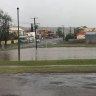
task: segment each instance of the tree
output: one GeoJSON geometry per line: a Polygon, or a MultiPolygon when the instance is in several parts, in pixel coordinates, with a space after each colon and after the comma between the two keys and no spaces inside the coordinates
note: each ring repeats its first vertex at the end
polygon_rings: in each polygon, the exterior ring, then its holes
{"type": "Polygon", "coordinates": [[[84,31],[85,28],[87,28],[87,26],[80,26],[82,27],[78,27],[74,28],[74,33],[76,36],[79,32],[84,31]]]}
{"type": "Polygon", "coordinates": [[[62,28],[60,27],[59,26],[56,33],[59,37],[63,37],[62,28]]]}
{"type": "Polygon", "coordinates": [[[13,33],[9,33],[9,39],[11,40],[18,39],[18,37],[16,33],[17,32],[11,32],[13,33]]]}
{"type": "Polygon", "coordinates": [[[0,10],[0,43],[1,45],[1,41],[5,41],[5,46],[7,43],[8,38],[9,40],[9,31],[10,23],[12,20],[10,16],[6,13],[4,11],[0,10]]]}
{"type": "Polygon", "coordinates": [[[70,33],[66,35],[65,40],[66,41],[68,41],[70,39],[76,39],[75,35],[71,33],[70,33]]]}

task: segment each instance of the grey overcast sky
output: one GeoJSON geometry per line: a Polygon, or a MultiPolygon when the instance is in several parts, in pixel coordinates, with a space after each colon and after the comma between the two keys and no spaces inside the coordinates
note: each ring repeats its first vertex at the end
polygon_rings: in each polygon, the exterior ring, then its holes
{"type": "Polygon", "coordinates": [[[21,8],[20,9],[20,20],[21,26],[23,23],[23,25],[28,23],[33,22],[33,20],[29,18],[38,17],[37,22],[40,23],[40,26],[62,26],[60,25],[69,26],[81,26],[85,25],[89,27],[96,27],[96,0],[0,0],[0,8],[5,11],[8,12],[9,16],[10,14],[12,18],[14,23],[16,24],[17,12],[17,7],[21,8]]]}

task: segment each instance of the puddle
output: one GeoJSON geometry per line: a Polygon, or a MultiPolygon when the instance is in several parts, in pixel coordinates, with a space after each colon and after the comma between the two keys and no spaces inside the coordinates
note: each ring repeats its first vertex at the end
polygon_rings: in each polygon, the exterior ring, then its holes
{"type": "MultiPolygon", "coordinates": [[[[34,49],[35,48],[31,48],[21,49],[21,60],[37,60],[35,59],[40,60],[56,60],[71,59],[96,59],[96,48],[88,48],[82,47],[84,48],[78,47],[79,48],[74,47],[68,48],[69,47],[66,47],[62,48],[38,48],[37,53],[37,59],[36,57],[36,53],[34,49]]],[[[16,60],[14,61],[18,60],[18,56],[17,51],[18,51],[17,49],[15,50],[1,51],[0,54],[1,54],[0,57],[1,60],[11,60],[13,61],[16,60]]]]}
{"type": "Polygon", "coordinates": [[[59,85],[63,84],[63,82],[50,82],[50,84],[59,85]]]}
{"type": "Polygon", "coordinates": [[[86,84],[82,87],[86,88],[91,89],[96,89],[96,83],[92,83],[90,84],[86,84]]]}

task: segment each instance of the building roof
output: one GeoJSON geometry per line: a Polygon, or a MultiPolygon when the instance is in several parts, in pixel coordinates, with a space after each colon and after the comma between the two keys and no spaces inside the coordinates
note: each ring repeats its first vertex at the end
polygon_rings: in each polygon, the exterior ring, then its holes
{"type": "MultiPolygon", "coordinates": [[[[10,27],[10,31],[18,31],[18,28],[16,27],[10,27]]],[[[23,29],[19,28],[19,31],[25,31],[23,29]]]]}
{"type": "Polygon", "coordinates": [[[96,32],[96,28],[84,28],[84,31],[87,32],[96,32]]]}

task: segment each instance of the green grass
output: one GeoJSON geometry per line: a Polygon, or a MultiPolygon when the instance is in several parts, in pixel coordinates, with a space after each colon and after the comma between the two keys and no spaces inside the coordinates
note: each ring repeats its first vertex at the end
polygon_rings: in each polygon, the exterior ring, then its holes
{"type": "Polygon", "coordinates": [[[39,61],[19,61],[21,62],[17,61],[0,61],[0,66],[4,65],[8,65],[11,66],[9,65],[13,66],[11,65],[22,66],[37,66],[50,65],[71,65],[69,64],[74,65],[84,65],[88,64],[86,65],[95,64],[96,66],[96,59],[74,59],[76,60],[72,59],[68,59],[70,60],[47,60],[43,61],[45,60],[39,61]]]}
{"type": "Polygon", "coordinates": [[[87,66],[86,67],[84,66],[85,67],[79,66],[66,66],[60,67],[62,66],[56,67],[57,66],[53,67],[46,67],[42,66],[44,67],[40,66],[42,67],[38,66],[40,67],[24,67],[12,68],[4,69],[0,69],[0,73],[59,73],[72,72],[96,72],[96,67],[92,66],[91,67],[87,66]]]}
{"type": "Polygon", "coordinates": [[[94,65],[96,65],[96,60],[94,59],[81,59],[75,60],[69,59],[71,60],[57,60],[41,61],[19,61],[21,62],[17,61],[0,61],[0,66],[18,66],[19,67],[10,68],[12,67],[8,68],[10,67],[3,68],[1,67],[0,69],[0,73],[28,73],[26,72],[31,73],[29,72],[34,73],[57,73],[72,72],[96,72],[96,66],[93,66],[94,65]],[[71,65],[69,66],[49,66],[51,65],[71,65]],[[85,66],[78,66],[80,65],[87,65],[85,66]],[[91,66],[87,66],[89,65],[93,65],[91,66]],[[48,66],[43,66],[46,65],[48,66]],[[76,66],[71,66],[74,65],[76,66]]]}

